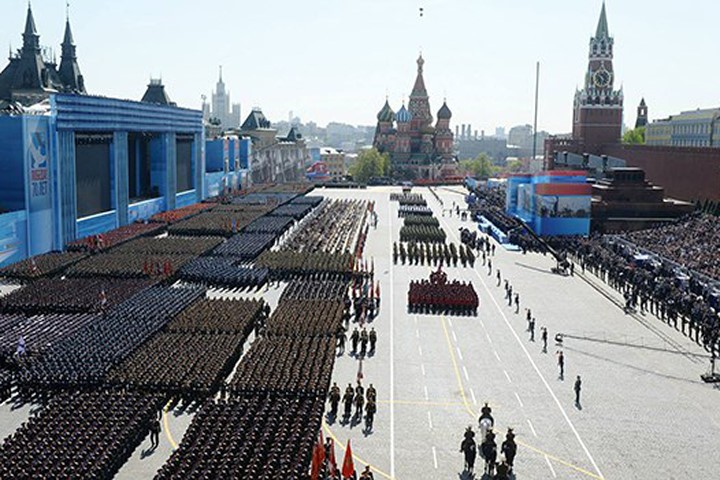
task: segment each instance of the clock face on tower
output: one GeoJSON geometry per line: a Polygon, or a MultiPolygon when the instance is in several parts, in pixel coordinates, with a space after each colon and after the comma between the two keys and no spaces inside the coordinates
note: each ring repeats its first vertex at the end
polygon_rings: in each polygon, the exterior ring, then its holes
{"type": "Polygon", "coordinates": [[[607,88],[611,82],[612,74],[604,68],[601,67],[601,69],[595,72],[593,76],[593,81],[594,85],[598,88],[607,88]]]}

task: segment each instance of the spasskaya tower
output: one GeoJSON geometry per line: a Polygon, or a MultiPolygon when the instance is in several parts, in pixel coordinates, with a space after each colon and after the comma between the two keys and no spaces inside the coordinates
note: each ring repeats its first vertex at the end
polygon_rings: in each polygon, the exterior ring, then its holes
{"type": "Polygon", "coordinates": [[[584,151],[591,153],[596,153],[601,145],[620,143],[622,132],[623,104],[623,90],[614,90],[613,49],[614,40],[609,34],[605,5],[603,4],[595,36],[590,39],[589,52],[589,62],[583,89],[576,91],[574,101],[573,124],[573,139],[577,141],[584,146],[584,151]]]}

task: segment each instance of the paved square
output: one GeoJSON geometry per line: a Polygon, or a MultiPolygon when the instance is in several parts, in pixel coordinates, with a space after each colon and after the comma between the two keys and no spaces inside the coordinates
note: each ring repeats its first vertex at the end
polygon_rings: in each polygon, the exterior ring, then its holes
{"type": "MultiPolygon", "coordinates": [[[[380,400],[373,433],[365,436],[360,427],[329,425],[324,429],[343,445],[351,438],[355,455],[373,465],[381,478],[412,479],[459,478],[464,461],[458,449],[466,426],[476,427],[481,404],[487,401],[492,406],[500,445],[508,426],[514,429],[519,452],[515,462],[517,478],[610,479],[715,478],[720,461],[702,452],[720,438],[720,392],[699,381],[710,362],[702,349],[654,317],[623,314],[620,296],[589,273],[562,278],[549,272],[555,261],[549,256],[506,251],[497,246],[491,277],[479,258],[474,268],[446,268],[448,278],[473,282],[482,304],[477,317],[417,315],[406,312],[409,281],[427,277],[433,267],[392,265],[392,241],[399,241],[398,203],[389,201],[389,194],[399,188],[378,187],[360,191],[319,190],[315,193],[335,198],[349,197],[374,200],[380,220],[376,230],[370,229],[365,255],[374,260],[376,279],[380,280],[382,296],[380,315],[372,324],[379,333],[377,355],[362,362],[365,382],[375,384],[380,400]],[[504,301],[504,288],[496,286],[496,267],[520,295],[521,309],[519,314],[504,301]],[[558,331],[573,336],[564,340],[565,380],[559,379],[553,337],[558,331]],[[524,308],[530,308],[537,321],[535,342],[529,342],[524,308]],[[576,374],[583,377],[581,408],[575,407],[573,385],[576,374]],[[543,353],[539,327],[546,325],[551,335],[547,353],[543,353]]],[[[459,228],[475,226],[442,212],[442,206],[425,187],[412,189],[423,194],[451,241],[459,243],[459,228]]],[[[344,354],[337,362],[333,378],[341,387],[355,380],[359,361],[344,354]]],[[[461,187],[436,189],[446,208],[464,202],[461,187]]]]}
{"type": "MultiPolygon", "coordinates": [[[[368,262],[374,262],[375,278],[380,281],[382,303],[379,315],[371,325],[378,331],[377,352],[362,362],[365,386],[372,382],[378,391],[379,403],[373,432],[365,433],[361,425],[324,424],[324,434],[335,438],[340,459],[346,442],[351,439],[358,471],[367,463],[374,466],[376,477],[401,480],[461,478],[463,459],[458,449],[466,426],[476,427],[481,403],[492,405],[500,444],[508,427],[515,429],[518,451],[515,468],[518,479],[629,479],[716,478],[720,463],[711,453],[720,434],[720,392],[698,379],[710,364],[702,349],[654,317],[624,314],[621,297],[589,273],[562,278],[549,272],[555,260],[539,254],[523,254],[496,248],[491,276],[478,258],[474,268],[447,267],[448,278],[472,282],[482,303],[477,316],[443,316],[407,313],[408,282],[427,277],[433,267],[392,264],[392,244],[399,240],[398,204],[388,199],[399,187],[377,187],[364,190],[316,190],[314,194],[334,198],[354,198],[374,201],[380,218],[376,229],[370,229],[365,252],[368,262]],[[522,300],[519,314],[503,300],[504,290],[496,285],[496,268],[508,279],[522,300]],[[559,379],[553,337],[558,331],[568,335],[562,348],[566,359],[565,379],[559,379]],[[526,330],[525,307],[537,318],[536,341],[532,343],[526,330]],[[583,375],[581,408],[574,404],[573,383],[576,375],[583,375]],[[547,354],[543,353],[539,333],[541,325],[548,328],[551,338],[547,354]]],[[[117,478],[151,478],[173,452],[194,415],[174,409],[165,415],[160,447],[146,456],[147,438],[118,473],[117,478]]],[[[451,242],[459,243],[459,228],[475,226],[442,212],[441,205],[425,187],[413,190],[422,193],[451,242]]],[[[17,429],[37,406],[0,404],[0,435],[4,438],[17,429]]],[[[346,354],[338,357],[332,379],[342,388],[356,379],[360,361],[346,354]]],[[[463,191],[459,187],[436,189],[445,206],[463,202],[463,191]]],[[[274,309],[283,286],[250,294],[265,298],[274,309]]],[[[211,296],[237,296],[233,290],[213,289],[211,296]]]]}

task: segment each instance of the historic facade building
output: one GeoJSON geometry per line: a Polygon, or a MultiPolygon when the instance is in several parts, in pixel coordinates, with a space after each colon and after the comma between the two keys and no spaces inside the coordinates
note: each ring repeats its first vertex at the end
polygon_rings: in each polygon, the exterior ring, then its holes
{"type": "Polygon", "coordinates": [[[609,32],[605,4],[603,3],[595,35],[589,41],[589,59],[583,88],[575,92],[573,107],[573,123],[571,135],[550,136],[545,141],[545,165],[551,168],[553,155],[557,152],[563,152],[600,154],[604,145],[620,143],[622,135],[623,105],[623,91],[614,89],[615,75],[613,67],[614,41],[609,32]]]}
{"type": "Polygon", "coordinates": [[[279,183],[300,181],[304,179],[304,167],[309,160],[309,156],[305,141],[301,134],[293,126],[286,136],[278,136],[277,131],[259,108],[254,108],[248,116],[237,133],[241,137],[250,138],[252,143],[249,166],[252,183],[279,183]]]}
{"type": "Polygon", "coordinates": [[[424,60],[421,55],[417,61],[417,74],[407,107],[403,104],[397,113],[393,111],[387,100],[377,116],[377,124],[373,144],[380,152],[389,154],[394,175],[403,178],[437,179],[455,174],[454,137],[450,127],[452,114],[445,101],[437,113],[437,120],[434,124],[423,74],[424,60]]]}
{"type": "Polygon", "coordinates": [[[28,5],[22,48],[10,54],[9,63],[0,74],[0,106],[14,103],[18,103],[26,107],[40,102],[46,99],[53,93],[73,93],[86,94],[83,76],[80,71],[73,37],[68,17],[66,21],[64,37],[61,47],[61,60],[58,67],[54,54],[48,49],[41,46],[30,4],[28,5]]]}
{"type": "Polygon", "coordinates": [[[646,145],[652,145],[686,147],[720,147],[720,108],[710,108],[708,109],[700,109],[682,112],[665,119],[655,121],[646,125],[646,145]]]}
{"type": "Polygon", "coordinates": [[[614,41],[609,32],[604,2],[602,8],[595,35],[590,39],[588,68],[585,75],[584,88],[575,92],[573,116],[573,139],[584,145],[588,151],[592,151],[605,144],[620,142],[622,134],[623,96],[622,89],[618,90],[614,89],[615,76],[613,66],[613,51],[614,41]]]}
{"type": "MultiPolygon", "coordinates": [[[[574,153],[583,158],[599,157],[605,165],[619,158],[628,167],[638,167],[645,171],[650,182],[663,186],[670,197],[693,201],[709,199],[720,200],[720,149],[715,141],[720,135],[720,123],[718,109],[709,109],[686,112],[646,125],[646,144],[621,144],[623,98],[622,91],[613,89],[615,74],[612,63],[614,43],[609,34],[605,5],[603,4],[595,36],[590,41],[589,63],[584,88],[575,94],[572,135],[548,137],[545,144],[545,167],[550,170],[567,163],[564,159],[574,153]]],[[[638,126],[647,121],[647,105],[642,101],[638,110],[638,126]]]]}

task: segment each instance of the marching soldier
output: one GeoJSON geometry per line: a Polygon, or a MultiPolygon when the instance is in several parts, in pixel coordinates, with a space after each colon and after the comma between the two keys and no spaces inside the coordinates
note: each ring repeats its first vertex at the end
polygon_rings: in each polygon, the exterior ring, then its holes
{"type": "Polygon", "coordinates": [[[364,386],[363,388],[362,383],[359,379],[357,382],[357,385],[355,389],[355,394],[361,396],[363,396],[365,391],[364,386]]]}
{"type": "Polygon", "coordinates": [[[369,336],[367,331],[364,327],[360,335],[361,349],[360,354],[363,358],[365,356],[367,352],[367,348],[369,340],[369,336]]]}
{"type": "Polygon", "coordinates": [[[340,398],[340,390],[336,383],[334,382],[331,388],[329,396],[329,401],[331,405],[331,416],[334,417],[337,415],[338,405],[340,398]]]}
{"type": "Polygon", "coordinates": [[[345,346],[347,338],[344,328],[340,327],[339,326],[338,332],[336,337],[337,339],[337,346],[340,350],[340,354],[342,355],[345,351],[345,346]]]}
{"type": "Polygon", "coordinates": [[[377,334],[374,328],[375,327],[372,327],[370,333],[369,331],[370,352],[374,354],[376,348],[377,334]]]}
{"type": "Polygon", "coordinates": [[[377,394],[376,390],[373,385],[374,384],[370,384],[367,390],[367,392],[366,396],[368,401],[373,401],[374,403],[377,399],[377,394]]]}
{"type": "Polygon", "coordinates": [[[361,418],[362,416],[362,412],[365,400],[363,395],[361,394],[356,394],[354,401],[356,409],[355,414],[356,418],[361,418]]]}
{"type": "Polygon", "coordinates": [[[352,408],[352,405],[354,397],[354,393],[351,385],[349,383],[348,386],[343,397],[344,409],[344,416],[346,419],[350,417],[352,408]]]}
{"type": "Polygon", "coordinates": [[[352,354],[356,356],[357,350],[358,342],[360,338],[360,334],[357,328],[355,328],[351,335],[352,349],[352,354]]]}
{"type": "Polygon", "coordinates": [[[373,425],[374,415],[377,409],[375,401],[371,399],[372,400],[368,400],[366,407],[366,430],[369,431],[371,430],[373,425]]]}
{"type": "MultiPolygon", "coordinates": [[[[508,468],[508,472],[505,473],[511,473],[513,465],[517,450],[517,446],[514,440],[515,436],[512,428],[508,428],[505,441],[502,443],[501,450],[505,457],[508,468]]],[[[498,467],[498,475],[500,472],[500,467],[498,467]]]]}

